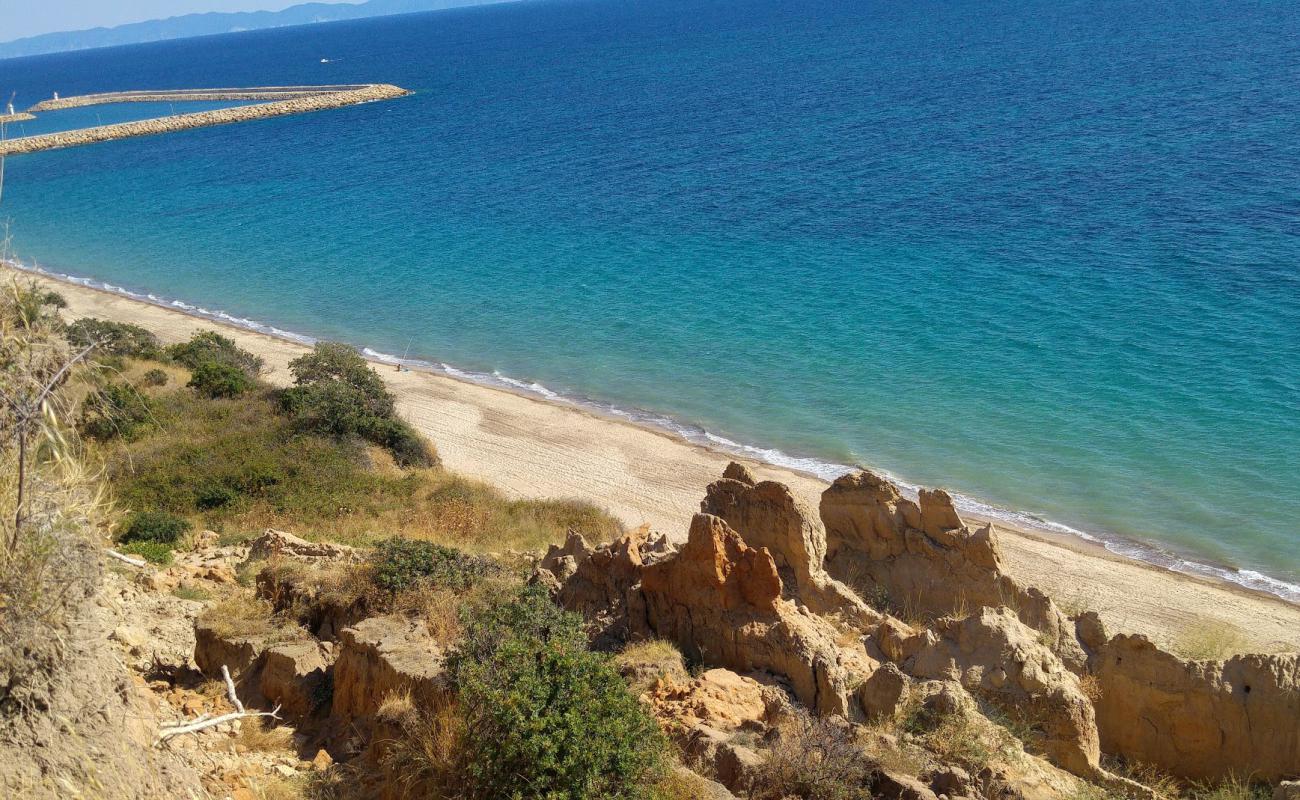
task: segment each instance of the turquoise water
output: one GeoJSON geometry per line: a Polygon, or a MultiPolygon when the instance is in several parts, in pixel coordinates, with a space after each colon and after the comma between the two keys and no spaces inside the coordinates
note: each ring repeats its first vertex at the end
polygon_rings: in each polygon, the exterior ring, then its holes
{"type": "Polygon", "coordinates": [[[6,134],[10,138],[60,132],[94,126],[136,121],[179,114],[195,113],[238,106],[248,104],[243,102],[191,101],[176,102],[147,102],[119,103],[66,109],[36,114],[36,119],[9,124],[6,134]]]}
{"type": "Polygon", "coordinates": [[[1119,551],[1300,597],[1300,18],[1291,3],[1111,2],[944,3],[553,0],[0,62],[0,90],[19,89],[20,105],[53,92],[386,80],[418,92],[399,101],[11,158],[4,202],[20,255],[44,267],[313,337],[330,337],[670,427],[689,437],[833,476],[844,464],[867,463],[913,483],[946,485],[976,507],[1102,538],[1119,551]]]}

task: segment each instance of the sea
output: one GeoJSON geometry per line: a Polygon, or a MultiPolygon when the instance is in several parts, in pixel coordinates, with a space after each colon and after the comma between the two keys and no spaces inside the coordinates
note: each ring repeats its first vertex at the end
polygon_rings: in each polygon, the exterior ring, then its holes
{"type": "MultiPolygon", "coordinates": [[[[1300,12],[1292,0],[944,0],[534,0],[503,5],[242,33],[0,61],[0,93],[21,108],[52,95],[135,89],[388,81],[415,91],[401,100],[8,158],[0,210],[22,263],[196,313],[295,338],[340,340],[393,359],[667,429],[689,440],[830,478],[863,464],[909,485],[947,486],[965,510],[1101,542],[1116,552],[1300,600],[1300,12]]],[[[85,108],[8,128],[8,136],[168,113],[150,105],[85,108]]]]}

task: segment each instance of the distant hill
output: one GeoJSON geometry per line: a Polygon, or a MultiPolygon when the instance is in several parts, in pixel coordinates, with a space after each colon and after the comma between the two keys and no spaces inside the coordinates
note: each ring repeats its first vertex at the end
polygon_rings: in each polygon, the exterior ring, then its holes
{"type": "Polygon", "coordinates": [[[44,34],[0,43],[0,59],[31,55],[165,40],[259,29],[379,16],[503,2],[509,0],[369,0],[361,3],[304,3],[279,11],[220,13],[199,13],[104,28],[44,34]]]}

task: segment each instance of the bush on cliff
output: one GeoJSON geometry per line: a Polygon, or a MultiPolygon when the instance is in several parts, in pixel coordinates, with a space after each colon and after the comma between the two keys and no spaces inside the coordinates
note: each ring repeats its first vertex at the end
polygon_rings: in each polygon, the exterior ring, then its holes
{"type": "Polygon", "coordinates": [[[464,640],[450,664],[464,718],[464,789],[472,799],[529,798],[631,800],[651,797],[664,769],[665,742],[656,724],[644,711],[605,656],[589,651],[579,617],[556,607],[541,589],[531,586],[512,596],[466,614],[464,640]]]}
{"type": "Polygon", "coordinates": [[[83,404],[78,426],[83,435],[101,441],[119,437],[131,438],[153,423],[155,410],[153,402],[132,385],[124,383],[108,383],[87,396],[83,404]]]}
{"type": "Polygon", "coordinates": [[[119,538],[123,543],[150,542],[171,545],[179,541],[190,529],[190,524],[185,520],[175,515],[164,512],[149,511],[135,513],[126,521],[119,538]]]}
{"type": "Polygon", "coordinates": [[[472,587],[484,577],[499,570],[493,562],[485,558],[471,556],[459,550],[426,541],[394,537],[380,543],[371,556],[372,580],[376,586],[390,593],[397,593],[425,584],[433,588],[447,589],[454,592],[462,592],[472,587]]]}
{"type": "Polygon", "coordinates": [[[250,391],[255,385],[252,379],[242,370],[232,364],[210,361],[199,364],[194,370],[187,386],[203,396],[212,399],[225,399],[237,397],[250,391]]]}
{"type": "Polygon", "coordinates": [[[405,467],[431,466],[436,461],[429,447],[409,425],[397,418],[394,399],[380,378],[355,349],[339,343],[321,342],[310,353],[293,360],[289,366],[295,380],[295,386],[280,393],[280,408],[303,429],[339,437],[357,436],[389,449],[398,464],[405,467]]]}
{"type": "Polygon", "coordinates": [[[96,343],[97,355],[157,359],[162,355],[161,347],[155,335],[140,326],[85,317],[70,323],[65,330],[65,337],[76,350],[96,343]]]}
{"type": "Polygon", "coordinates": [[[192,370],[198,369],[201,365],[211,363],[228,365],[237,368],[250,378],[254,378],[260,374],[264,366],[263,359],[238,347],[233,340],[211,331],[202,331],[194,334],[188,342],[172,345],[165,349],[166,355],[172,360],[192,370]]]}

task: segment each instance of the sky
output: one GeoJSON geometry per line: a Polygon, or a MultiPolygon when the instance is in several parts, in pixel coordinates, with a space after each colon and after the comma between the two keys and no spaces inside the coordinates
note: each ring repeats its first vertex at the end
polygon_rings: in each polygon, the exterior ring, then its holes
{"type": "MultiPolygon", "coordinates": [[[[51,32],[78,30],[103,26],[112,26],[197,12],[222,11],[282,10],[303,0],[0,0],[0,42],[51,32]]],[[[340,0],[317,0],[321,2],[336,2],[340,0]]]]}

